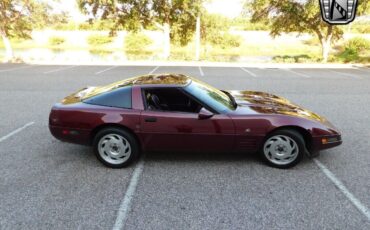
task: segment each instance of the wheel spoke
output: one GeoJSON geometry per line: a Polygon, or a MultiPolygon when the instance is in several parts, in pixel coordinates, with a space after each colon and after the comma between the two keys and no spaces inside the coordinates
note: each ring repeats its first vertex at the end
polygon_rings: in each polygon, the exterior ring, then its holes
{"type": "Polygon", "coordinates": [[[285,150],[287,154],[287,155],[291,155],[293,152],[293,150],[294,146],[292,149],[292,146],[288,145],[284,147],[287,148],[285,150]]]}

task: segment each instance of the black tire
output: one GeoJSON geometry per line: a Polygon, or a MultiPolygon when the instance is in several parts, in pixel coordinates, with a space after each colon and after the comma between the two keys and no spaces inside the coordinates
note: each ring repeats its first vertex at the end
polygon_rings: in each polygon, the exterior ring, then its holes
{"type": "Polygon", "coordinates": [[[260,154],[265,162],[269,165],[276,168],[285,169],[290,168],[298,164],[302,159],[306,151],[305,142],[301,134],[295,130],[287,129],[282,130],[278,130],[268,135],[265,139],[260,149],[260,154]],[[265,143],[268,147],[268,144],[266,142],[272,138],[276,137],[277,136],[285,136],[290,138],[297,144],[298,150],[296,156],[296,158],[292,161],[288,163],[279,163],[279,164],[274,162],[265,155],[270,155],[267,153],[265,154],[264,150],[265,148],[265,143]]]}
{"type": "MultiPolygon", "coordinates": [[[[125,130],[118,128],[106,128],[101,130],[96,134],[94,138],[93,143],[94,152],[99,161],[103,163],[105,165],[112,168],[122,168],[127,166],[131,164],[134,160],[138,158],[140,151],[140,149],[138,144],[134,136],[129,132],[125,130]],[[122,142],[126,144],[127,147],[127,145],[126,141],[128,142],[130,149],[131,154],[128,155],[130,156],[120,158],[125,159],[123,162],[118,162],[120,159],[117,160],[117,163],[113,162],[112,162],[115,159],[106,154],[105,158],[110,158],[111,162],[108,161],[110,160],[104,159],[99,151],[99,143],[102,139],[108,137],[106,136],[118,137],[122,137],[122,142]]],[[[117,142],[121,141],[118,138],[117,142]]]]}

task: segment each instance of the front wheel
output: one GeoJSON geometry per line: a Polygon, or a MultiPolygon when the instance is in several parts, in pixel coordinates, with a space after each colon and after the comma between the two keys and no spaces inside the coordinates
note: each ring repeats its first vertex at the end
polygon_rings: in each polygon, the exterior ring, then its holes
{"type": "Polygon", "coordinates": [[[115,128],[108,128],[102,130],[98,132],[94,139],[94,150],[97,157],[103,164],[109,167],[116,168],[120,168],[124,167],[128,165],[138,156],[139,152],[138,144],[132,134],[124,130],[115,128]]]}
{"type": "Polygon", "coordinates": [[[305,150],[305,143],[303,138],[301,134],[293,130],[278,130],[267,137],[265,141],[261,150],[264,160],[271,166],[279,168],[289,168],[294,166],[300,162],[303,157],[305,150]]]}

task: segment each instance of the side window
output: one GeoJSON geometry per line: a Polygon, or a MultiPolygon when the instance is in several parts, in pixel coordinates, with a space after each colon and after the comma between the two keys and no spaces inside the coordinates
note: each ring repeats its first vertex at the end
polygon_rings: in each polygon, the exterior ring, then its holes
{"type": "Polygon", "coordinates": [[[131,86],[126,86],[128,87],[122,87],[106,92],[97,95],[90,98],[85,99],[83,102],[89,104],[99,105],[112,107],[125,108],[131,109],[132,107],[132,91],[131,86]]]}
{"type": "Polygon", "coordinates": [[[198,113],[202,106],[196,101],[187,95],[179,89],[175,88],[154,88],[152,89],[146,89],[143,91],[146,108],[147,110],[162,111],[181,112],[198,113]]]}

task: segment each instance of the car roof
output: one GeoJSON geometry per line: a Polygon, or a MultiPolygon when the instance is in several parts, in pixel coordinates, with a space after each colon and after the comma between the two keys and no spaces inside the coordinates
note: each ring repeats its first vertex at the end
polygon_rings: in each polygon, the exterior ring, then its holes
{"type": "MultiPolygon", "coordinates": [[[[183,87],[191,83],[192,78],[181,74],[152,74],[148,75],[144,75],[131,78],[116,82],[105,86],[95,87],[91,87],[91,90],[86,93],[83,97],[85,99],[91,97],[117,89],[125,87],[130,87],[135,85],[146,86],[172,87],[183,87]]],[[[82,89],[86,91],[86,88],[82,89]]]]}
{"type": "Polygon", "coordinates": [[[169,85],[184,86],[190,83],[191,82],[191,78],[181,74],[154,74],[156,75],[150,74],[152,75],[145,75],[134,78],[132,82],[133,85],[158,85],[156,84],[165,85],[169,85]]]}
{"type": "Polygon", "coordinates": [[[129,85],[138,85],[142,86],[149,85],[161,85],[178,86],[182,87],[187,85],[192,81],[191,78],[182,74],[151,74],[147,75],[143,75],[127,79],[114,83],[109,86],[112,86],[121,87],[129,85]]]}

